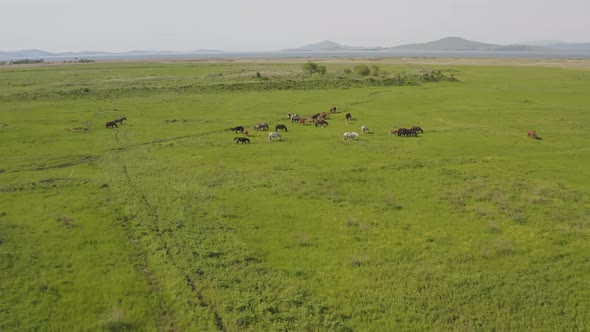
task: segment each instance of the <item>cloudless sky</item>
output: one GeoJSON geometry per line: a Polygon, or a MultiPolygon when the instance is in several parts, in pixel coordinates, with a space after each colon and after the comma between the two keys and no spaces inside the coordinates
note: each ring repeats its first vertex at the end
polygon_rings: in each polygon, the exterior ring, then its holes
{"type": "Polygon", "coordinates": [[[101,51],[120,52],[134,50],[165,50],[188,51],[199,49],[219,49],[229,51],[258,51],[291,48],[326,40],[354,46],[396,46],[402,44],[433,41],[449,36],[457,36],[476,41],[499,44],[508,44],[538,40],[557,40],[569,42],[590,42],[590,0],[320,0],[43,0],[0,0],[0,52],[35,48],[53,52],[76,51],[101,51]]]}

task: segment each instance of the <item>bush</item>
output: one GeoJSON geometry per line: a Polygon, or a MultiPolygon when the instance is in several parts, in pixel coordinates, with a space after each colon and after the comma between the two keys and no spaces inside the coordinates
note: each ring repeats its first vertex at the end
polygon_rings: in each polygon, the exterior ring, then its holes
{"type": "Polygon", "coordinates": [[[367,65],[359,64],[354,67],[354,71],[356,75],[357,74],[361,76],[368,76],[371,72],[371,71],[367,65]]]}
{"type": "Polygon", "coordinates": [[[321,65],[316,64],[318,63],[309,62],[309,61],[303,65],[302,68],[305,73],[309,75],[316,73],[322,74],[322,75],[327,73],[326,67],[321,65]]]}

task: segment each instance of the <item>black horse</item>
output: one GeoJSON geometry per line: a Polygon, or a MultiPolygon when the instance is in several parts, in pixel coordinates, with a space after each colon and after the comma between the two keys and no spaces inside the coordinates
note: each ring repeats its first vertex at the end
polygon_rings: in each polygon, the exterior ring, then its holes
{"type": "Polygon", "coordinates": [[[249,139],[245,137],[236,137],[235,136],[234,141],[236,141],[236,143],[240,143],[244,144],[246,143],[250,143],[250,139],[249,139]]]}
{"type": "Polygon", "coordinates": [[[413,136],[417,137],[418,135],[418,131],[416,130],[404,128],[400,128],[399,130],[398,128],[397,135],[400,136],[413,136]]]}
{"type": "Polygon", "coordinates": [[[319,120],[315,122],[315,127],[317,127],[319,125],[323,126],[321,127],[326,127],[328,126],[328,122],[322,119],[319,120]]]}
{"type": "Polygon", "coordinates": [[[235,132],[236,133],[240,133],[244,131],[244,127],[242,126],[238,126],[231,128],[227,129],[229,132],[230,130],[235,132]]]}
{"type": "Polygon", "coordinates": [[[106,128],[118,128],[116,121],[111,121],[109,122],[106,123],[106,128]]]}
{"type": "Polygon", "coordinates": [[[287,127],[283,124],[277,124],[275,127],[275,131],[278,131],[280,129],[285,130],[283,131],[288,132],[287,127]]]}
{"type": "Polygon", "coordinates": [[[423,132],[422,128],[418,127],[419,126],[415,126],[409,129],[417,132],[423,133],[423,132]]]}
{"type": "Polygon", "coordinates": [[[352,116],[351,113],[346,113],[346,123],[347,123],[352,120],[352,116]]]}
{"type": "Polygon", "coordinates": [[[123,118],[115,119],[114,122],[118,123],[123,124],[123,121],[128,119],[125,117],[121,117],[123,118]]]}

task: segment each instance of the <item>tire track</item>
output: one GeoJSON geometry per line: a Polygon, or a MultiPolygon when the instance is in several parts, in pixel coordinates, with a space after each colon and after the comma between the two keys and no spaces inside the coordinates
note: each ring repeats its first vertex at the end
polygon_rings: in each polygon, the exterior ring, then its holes
{"type": "MultiPolygon", "coordinates": [[[[134,183],[130,176],[126,166],[121,160],[116,161],[121,164],[126,181],[129,187],[133,188],[134,192],[138,193],[140,204],[144,207],[148,217],[152,220],[151,226],[147,228],[156,236],[165,253],[166,260],[170,262],[175,270],[184,278],[186,285],[194,294],[198,301],[200,307],[206,308],[213,317],[215,325],[218,331],[227,331],[220,314],[215,305],[207,301],[201,290],[197,286],[195,282],[188,273],[183,272],[175,258],[172,254],[158,222],[160,218],[156,207],[151,204],[148,199],[134,183]]],[[[161,298],[159,298],[160,314],[165,324],[170,326],[171,330],[178,330],[175,326],[174,318],[168,315],[168,311],[161,298]]],[[[149,270],[146,265],[143,270],[144,274],[148,280],[153,282],[155,289],[158,293],[162,293],[162,287],[156,278],[149,270]]],[[[133,243],[140,243],[133,233],[127,229],[128,237],[133,243]]]]}

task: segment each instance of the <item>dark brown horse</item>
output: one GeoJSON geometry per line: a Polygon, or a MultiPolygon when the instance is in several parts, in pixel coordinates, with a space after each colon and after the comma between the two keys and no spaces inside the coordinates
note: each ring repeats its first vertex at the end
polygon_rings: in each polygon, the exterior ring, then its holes
{"type": "Polygon", "coordinates": [[[346,113],[346,120],[345,120],[347,124],[352,120],[352,116],[351,113],[346,113]]]}
{"type": "Polygon", "coordinates": [[[128,119],[126,117],[122,117],[122,118],[115,119],[114,122],[118,123],[123,124],[123,121],[128,119]]]}
{"type": "Polygon", "coordinates": [[[106,123],[106,128],[118,128],[116,121],[111,121],[109,122],[106,123]]]}
{"type": "Polygon", "coordinates": [[[330,113],[337,113],[337,109],[334,105],[330,110],[330,113]]]}
{"type": "Polygon", "coordinates": [[[328,126],[328,122],[322,119],[315,121],[315,127],[318,127],[316,126],[321,125],[322,127],[326,127],[328,126]]]}
{"type": "Polygon", "coordinates": [[[278,131],[280,129],[285,130],[283,131],[288,132],[287,127],[283,124],[277,124],[275,127],[275,131],[278,131]]]}
{"type": "Polygon", "coordinates": [[[231,128],[227,129],[229,132],[230,130],[236,132],[234,133],[242,132],[245,128],[242,126],[238,126],[231,128]]]}
{"type": "Polygon", "coordinates": [[[250,143],[250,139],[249,139],[245,137],[236,137],[235,136],[234,141],[236,141],[236,145],[238,143],[246,144],[244,143],[250,143]]]}
{"type": "Polygon", "coordinates": [[[418,127],[419,126],[415,126],[409,129],[417,132],[423,133],[423,132],[422,128],[418,127]]]}

